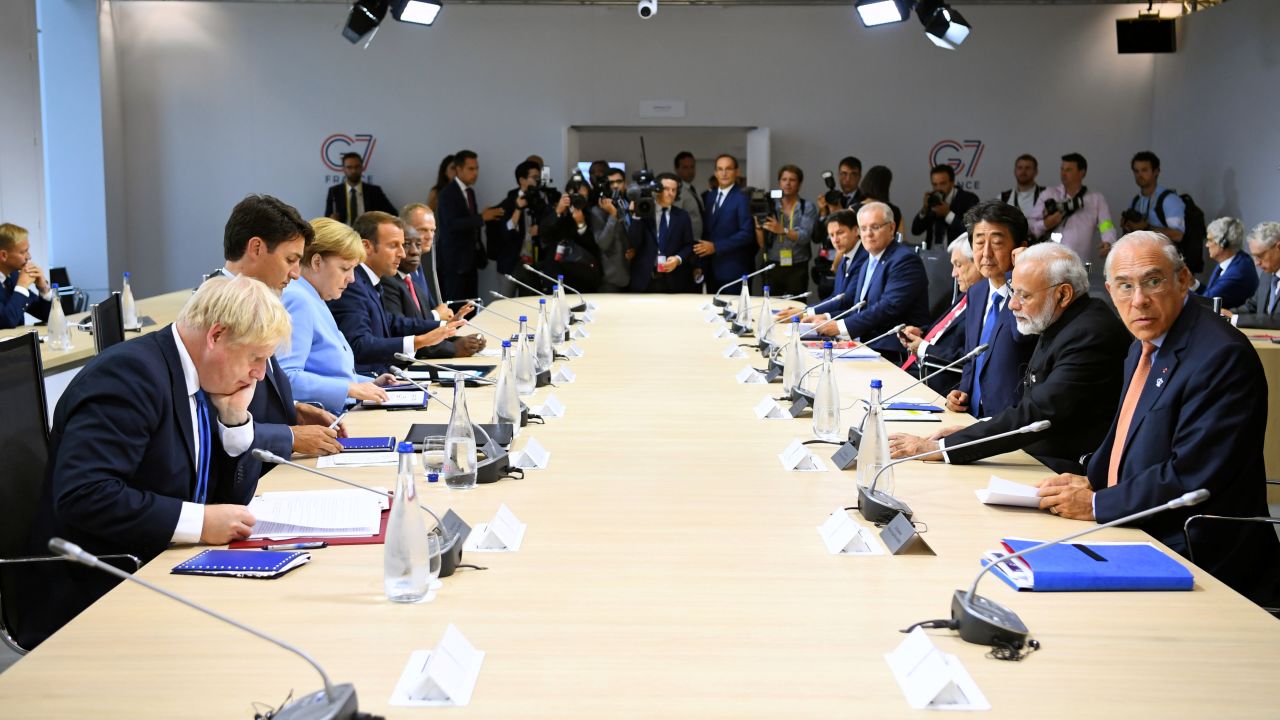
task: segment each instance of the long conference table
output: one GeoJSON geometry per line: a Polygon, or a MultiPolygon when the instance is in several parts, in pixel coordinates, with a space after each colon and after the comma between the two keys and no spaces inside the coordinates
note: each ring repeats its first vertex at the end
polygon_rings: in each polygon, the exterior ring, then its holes
{"type": "MultiPolygon", "coordinates": [[[[816,529],[830,512],[855,503],[854,472],[786,472],[777,456],[791,440],[812,438],[810,419],[759,420],[752,408],[780,386],[737,383],[734,374],[760,358],[726,359],[721,353],[737,339],[714,339],[699,296],[602,296],[571,368],[577,381],[538,390],[528,403],[537,406],[552,393],[566,406],[565,417],[526,427],[512,449],[536,439],[552,453],[548,468],[465,492],[421,484],[423,501],[439,512],[451,507],[472,524],[488,520],[503,502],[529,527],[519,553],[464,555],[487,570],[459,570],[427,605],[395,605],[383,597],[381,545],[342,546],[313,551],[311,563],[275,581],[170,575],[170,569],[199,550],[174,546],[140,570],[141,576],[300,646],[314,656],[337,682],[354,682],[362,710],[392,717],[592,718],[609,717],[897,717],[913,715],[884,659],[905,637],[898,630],[918,621],[948,616],[951,593],[973,581],[981,553],[1008,536],[1047,539],[1089,526],[1031,510],[980,505],[973,493],[994,475],[1030,485],[1049,472],[1021,451],[965,467],[915,462],[896,467],[897,495],[912,505],[932,553],[855,557],[828,554],[816,529]],[[412,651],[433,648],[451,622],[486,656],[470,706],[453,709],[389,707],[388,698],[412,651]]],[[[1150,593],[1017,593],[995,578],[985,578],[979,591],[1019,613],[1043,648],[1021,662],[999,662],[947,630],[928,631],[936,645],[960,659],[1000,717],[1276,717],[1273,680],[1280,657],[1280,623],[1195,566],[1194,591],[1150,593]]],[[[251,700],[277,706],[286,695],[319,689],[321,680],[301,659],[139,587],[125,582],[0,677],[0,714],[7,718],[251,717],[251,700]]],[[[347,415],[352,435],[402,434],[413,422],[446,422],[448,412],[435,402],[422,412],[362,411],[347,415]]],[[[841,361],[837,373],[846,405],[864,394],[870,378],[881,378],[888,393],[910,384],[909,376],[881,360],[841,361]]],[[[276,468],[258,490],[330,489],[339,486],[291,468],[276,468]]],[[[393,488],[393,467],[341,470],[356,481],[393,488]]],[[[493,390],[467,390],[473,420],[489,418],[493,390]]],[[[1151,540],[1137,529],[1110,529],[1091,540],[1151,540]]],[[[501,335],[512,332],[512,323],[483,313],[475,324],[501,335]]],[[[902,423],[889,429],[928,433],[938,424],[902,423]]],[[[969,421],[949,413],[943,424],[969,421]]],[[[504,315],[524,311],[504,302],[504,315]]]]}

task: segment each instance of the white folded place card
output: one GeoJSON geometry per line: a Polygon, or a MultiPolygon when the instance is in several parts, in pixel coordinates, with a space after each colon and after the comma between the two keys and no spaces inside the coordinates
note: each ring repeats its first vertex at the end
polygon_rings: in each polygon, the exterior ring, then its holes
{"type": "Polygon", "coordinates": [[[747,366],[737,373],[735,377],[738,382],[744,384],[765,384],[766,380],[764,375],[751,366],[747,366]]]}
{"type": "Polygon", "coordinates": [[[594,311],[598,309],[598,305],[591,301],[587,301],[586,306],[589,311],[594,311]]]}
{"type": "Polygon", "coordinates": [[[703,304],[699,309],[700,311],[705,312],[714,311],[715,307],[713,303],[708,302],[703,304]]]}
{"type": "Polygon", "coordinates": [[[732,335],[731,331],[727,324],[721,324],[713,332],[712,339],[721,339],[732,335]]]}
{"type": "Polygon", "coordinates": [[[976,489],[975,493],[982,503],[992,505],[1004,505],[1021,507],[1036,508],[1040,507],[1040,498],[1036,487],[1020,484],[991,475],[988,488],[976,489]]]}
{"type": "Polygon", "coordinates": [[[544,418],[560,418],[564,416],[565,406],[553,395],[549,394],[545,399],[540,407],[534,410],[535,414],[542,416],[544,418]]]}
{"type": "Polygon", "coordinates": [[[722,356],[726,358],[745,358],[746,355],[742,348],[735,344],[727,347],[722,352],[722,356]]]}
{"type": "Polygon", "coordinates": [[[992,707],[958,658],[937,648],[922,628],[916,627],[894,651],[884,656],[911,707],[917,709],[969,710],[988,710],[992,707]]]}
{"type": "Polygon", "coordinates": [[[562,366],[556,370],[552,377],[552,382],[559,383],[573,383],[576,379],[576,374],[567,367],[562,366]]]}
{"type": "Polygon", "coordinates": [[[485,653],[474,648],[454,625],[450,624],[434,650],[422,650],[413,652],[391,696],[389,704],[395,706],[467,706],[471,700],[485,653]]]}
{"type": "Polygon", "coordinates": [[[585,312],[583,313],[579,313],[579,317],[583,323],[589,324],[594,322],[593,315],[589,312],[585,312]]]}
{"type": "Polygon", "coordinates": [[[827,469],[824,463],[805,446],[801,440],[794,440],[777,456],[786,470],[820,472],[827,469]]]}
{"type": "Polygon", "coordinates": [[[522,450],[511,452],[511,462],[515,467],[525,469],[545,469],[549,462],[550,452],[541,445],[536,439],[531,437],[522,450]]]}
{"type": "Polygon", "coordinates": [[[575,339],[584,339],[590,336],[589,335],[586,330],[580,326],[575,326],[571,336],[575,339]]]}
{"type": "Polygon", "coordinates": [[[719,313],[711,312],[704,315],[704,321],[708,323],[714,323],[718,321],[722,321],[722,317],[719,313]]]}
{"type": "Polygon", "coordinates": [[[562,354],[568,357],[582,357],[584,353],[576,344],[571,343],[562,349],[562,354]]]}
{"type": "Polygon", "coordinates": [[[783,408],[771,397],[765,397],[755,406],[754,411],[758,419],[791,419],[791,415],[783,408]]]}
{"type": "Polygon", "coordinates": [[[828,551],[832,554],[863,555],[885,555],[884,548],[875,537],[873,532],[857,523],[843,507],[838,507],[817,529],[828,551]]]}
{"type": "Polygon", "coordinates": [[[527,528],[526,524],[519,521],[504,503],[502,504],[492,520],[487,523],[478,523],[464,544],[464,550],[478,552],[514,552],[520,549],[527,528]]]}

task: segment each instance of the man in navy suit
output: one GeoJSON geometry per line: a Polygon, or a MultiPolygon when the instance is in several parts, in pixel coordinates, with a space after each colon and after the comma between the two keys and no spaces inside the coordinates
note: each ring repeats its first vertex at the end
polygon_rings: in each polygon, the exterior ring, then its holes
{"type": "Polygon", "coordinates": [[[826,222],[826,233],[836,251],[837,260],[833,270],[834,283],[831,295],[812,306],[801,308],[793,307],[782,310],[777,316],[777,323],[785,323],[796,315],[809,316],[838,312],[844,299],[858,290],[855,286],[856,270],[862,266],[867,253],[860,242],[857,214],[854,210],[839,210],[828,215],[826,222]]]}
{"type": "Polygon", "coordinates": [[[955,184],[955,170],[949,165],[936,165],[930,172],[931,190],[925,193],[922,208],[912,222],[911,234],[925,236],[925,247],[943,246],[956,238],[965,231],[964,218],[966,212],[979,203],[979,197],[955,184]]]}
{"type": "Polygon", "coordinates": [[[1249,241],[1250,254],[1258,268],[1258,285],[1253,297],[1240,308],[1237,322],[1240,327],[1280,329],[1280,222],[1268,221],[1260,223],[1250,234],[1249,241]]]}
{"type": "MultiPolygon", "coordinates": [[[[862,206],[857,213],[862,248],[866,252],[855,259],[851,274],[843,287],[845,294],[835,307],[825,313],[807,315],[802,321],[818,323],[814,332],[826,336],[846,335],[854,339],[868,339],[881,335],[901,322],[914,327],[928,321],[928,282],[922,260],[897,238],[892,211],[888,204],[873,201],[862,206]],[[835,322],[823,322],[861,301],[866,301],[866,307],[835,322]]],[[[900,365],[905,356],[898,337],[891,335],[872,342],[870,346],[892,362],[900,365]]]]}
{"type": "Polygon", "coordinates": [[[330,187],[326,198],[325,215],[340,222],[351,225],[356,217],[368,211],[380,211],[394,214],[396,209],[379,185],[363,182],[363,172],[364,168],[362,156],[354,152],[349,152],[342,155],[343,169],[345,177],[344,182],[330,187]]]}
{"type": "MultiPolygon", "coordinates": [[[[405,255],[394,274],[383,276],[378,286],[384,309],[389,316],[401,315],[413,319],[438,321],[442,319],[435,307],[434,298],[421,272],[421,235],[411,226],[405,225],[405,255]]],[[[462,336],[423,348],[417,354],[424,359],[435,358],[470,357],[486,346],[485,337],[480,334],[462,336]]]]}
{"type": "Polygon", "coordinates": [[[38,266],[31,262],[28,231],[20,226],[5,223],[0,225],[0,329],[19,327],[24,324],[24,313],[42,320],[47,319],[53,297],[52,289],[38,266]]]}
{"type": "Polygon", "coordinates": [[[404,256],[404,225],[396,216],[374,211],[358,217],[353,228],[362,238],[367,259],[354,271],[354,280],[338,299],[327,303],[339,328],[350,345],[354,355],[356,372],[377,375],[387,372],[397,353],[413,355],[420,349],[441,343],[454,335],[465,322],[462,318],[473,308],[469,303],[460,311],[454,321],[448,322],[386,314],[378,287],[384,276],[394,273],[404,256]]]}
{"type": "Polygon", "coordinates": [[[478,158],[475,152],[463,149],[454,155],[455,180],[440,190],[437,215],[440,233],[436,250],[439,254],[438,267],[443,301],[459,300],[476,297],[478,293],[478,270],[487,265],[486,251],[481,240],[481,230],[485,223],[497,220],[504,216],[504,210],[498,206],[480,210],[473,185],[478,181],[478,158]]]}
{"type": "Polygon", "coordinates": [[[1242,253],[1244,237],[1243,226],[1237,218],[1221,217],[1210,223],[1207,229],[1205,246],[1208,251],[1209,259],[1215,264],[1208,282],[1203,284],[1197,283],[1193,288],[1193,293],[1206,298],[1221,298],[1223,308],[1235,308],[1243,305],[1253,296],[1259,285],[1259,278],[1248,255],[1242,253]]]}
{"type": "Polygon", "coordinates": [[[674,205],[680,184],[679,177],[672,173],[661,173],[656,178],[662,189],[655,196],[655,214],[649,217],[633,217],[628,232],[629,246],[635,253],[631,263],[631,278],[629,289],[634,292],[677,293],[692,292],[694,287],[692,279],[693,249],[694,242],[691,219],[688,213],[674,205]]]}
{"type": "MultiPolygon", "coordinates": [[[[1187,301],[1191,275],[1176,247],[1162,234],[1139,230],[1116,242],[1106,260],[1106,286],[1123,322],[1135,339],[1125,363],[1121,405],[1104,440],[1087,464],[1087,476],[1062,474],[1040,482],[1041,508],[1063,517],[1105,523],[1168,502],[1191,490],[1208,489],[1209,499],[1196,507],[1166,511],[1142,520],[1136,525],[1178,553],[1189,554],[1183,523],[1194,514],[1243,517],[1268,515],[1263,450],[1267,416],[1267,385],[1258,355],[1246,337],[1199,304],[1187,301]]],[[[1197,564],[1258,603],[1275,602],[1280,545],[1271,526],[1209,523],[1193,524],[1189,532],[1197,564]]]]}
{"type": "Polygon", "coordinates": [[[702,239],[694,244],[693,251],[698,258],[698,264],[709,291],[714,292],[723,285],[752,272],[756,247],[754,222],[750,214],[748,198],[737,185],[739,167],[735,156],[724,154],[716,158],[715,175],[718,189],[705,193],[703,205],[706,209],[702,239]]]}
{"type": "Polygon", "coordinates": [[[1009,306],[1008,274],[1013,268],[1013,249],[1027,245],[1028,221],[1016,207],[993,200],[980,203],[967,213],[965,219],[976,262],[983,279],[968,291],[965,324],[965,353],[983,343],[988,345],[987,351],[965,366],[959,387],[947,396],[947,408],[954,412],[968,412],[975,417],[991,417],[1014,405],[1021,396],[1023,376],[1037,339],[1017,332],[1015,319],[1009,306]]]}
{"type": "MultiPolygon", "coordinates": [[[[50,435],[49,461],[31,532],[29,552],[46,556],[48,539],[61,536],[95,554],[130,553],[147,563],[172,543],[222,544],[249,536],[255,519],[245,506],[253,496],[259,472],[258,462],[248,455],[257,428],[248,406],[278,344],[290,335],[290,319],[278,296],[261,283],[246,277],[229,280],[219,277],[204,283],[188,301],[173,325],[105,350],[78,372],[57,404],[50,435]]],[[[24,647],[34,647],[116,584],[117,579],[93,569],[61,562],[37,564],[23,580],[18,638],[24,647]]]]}

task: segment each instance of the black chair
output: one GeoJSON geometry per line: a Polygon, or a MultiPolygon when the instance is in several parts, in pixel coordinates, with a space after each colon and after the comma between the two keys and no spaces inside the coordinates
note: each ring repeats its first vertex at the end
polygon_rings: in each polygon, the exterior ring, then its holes
{"type": "Polygon", "coordinates": [[[928,283],[928,296],[930,317],[935,319],[942,316],[956,300],[956,282],[951,276],[952,269],[950,255],[944,247],[917,251],[924,264],[928,283]]]}
{"type": "MultiPolygon", "coordinates": [[[[1242,517],[1211,515],[1193,515],[1184,522],[1184,536],[1188,552],[1188,560],[1196,563],[1195,546],[1192,541],[1193,535],[1191,531],[1193,525],[1197,524],[1214,523],[1224,525],[1233,525],[1238,528],[1242,526],[1257,526],[1261,525],[1273,528],[1280,526],[1280,518],[1266,517],[1242,517]]],[[[1280,594],[1262,605],[1263,609],[1280,619],[1280,594]]],[[[1257,572],[1262,573],[1280,573],[1280,568],[1266,567],[1264,563],[1260,563],[1257,572]]],[[[1280,485],[1280,481],[1274,480],[1267,480],[1267,485],[1280,485]]],[[[1275,584],[1280,589],[1280,580],[1275,584]]]]}
{"type": "Polygon", "coordinates": [[[64,313],[69,314],[83,312],[88,309],[88,293],[74,286],[69,279],[69,275],[65,267],[51,267],[48,272],[49,282],[59,285],[58,296],[63,308],[64,313]]]}
{"type": "Polygon", "coordinates": [[[106,299],[100,303],[93,305],[91,312],[95,352],[100,353],[107,348],[124,341],[124,333],[121,298],[120,292],[114,292],[106,299]]]}

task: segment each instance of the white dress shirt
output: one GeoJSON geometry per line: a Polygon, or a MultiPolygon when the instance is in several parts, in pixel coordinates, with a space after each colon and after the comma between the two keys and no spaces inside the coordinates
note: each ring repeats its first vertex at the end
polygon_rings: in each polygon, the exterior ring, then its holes
{"type": "MultiPolygon", "coordinates": [[[[414,336],[406,336],[402,338],[402,353],[411,356],[415,354],[414,341],[414,336]]],[[[370,268],[365,263],[361,263],[360,267],[364,270],[375,289],[377,288],[382,279],[370,268]]]]}

